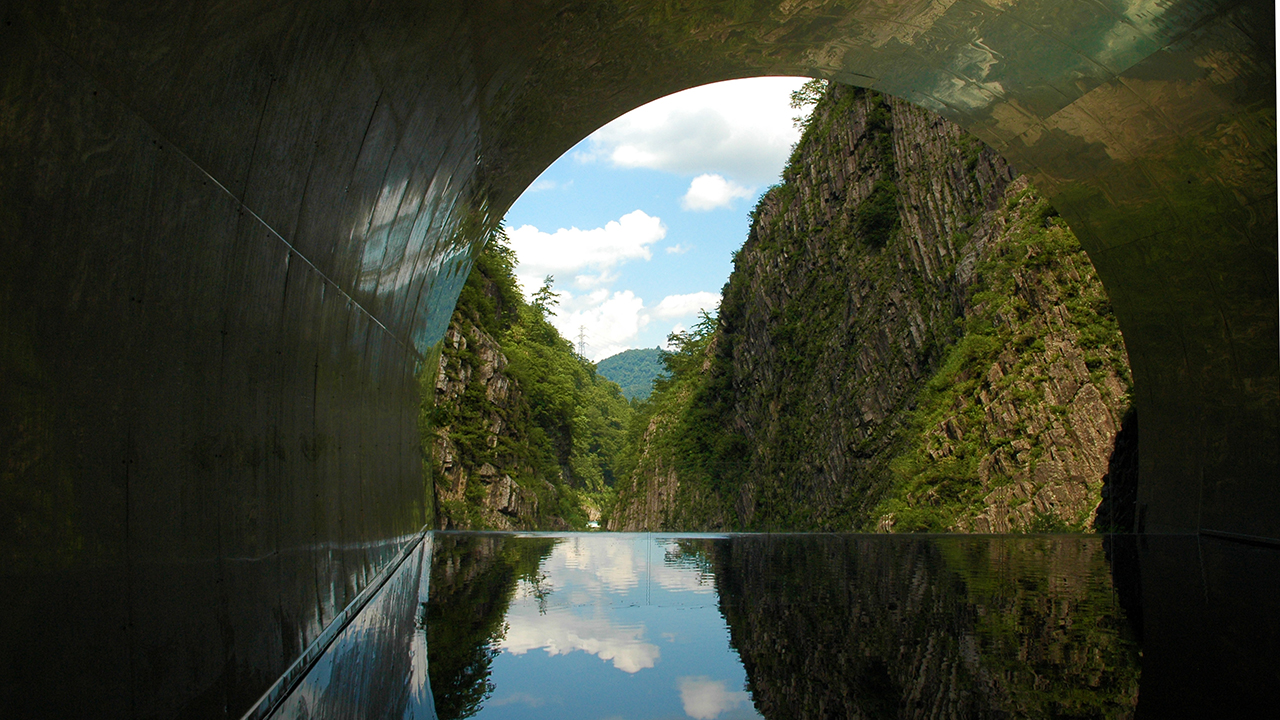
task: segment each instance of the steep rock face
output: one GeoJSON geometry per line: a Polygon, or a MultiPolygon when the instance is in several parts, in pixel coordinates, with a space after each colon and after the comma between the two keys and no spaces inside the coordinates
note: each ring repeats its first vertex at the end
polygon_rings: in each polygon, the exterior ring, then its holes
{"type": "Polygon", "coordinates": [[[1083,327],[1109,312],[1091,266],[1047,207],[1001,158],[955,126],[917,107],[861,89],[833,87],[819,104],[783,178],[761,201],[725,292],[704,369],[675,419],[658,419],[641,455],[655,456],[620,486],[618,529],[910,529],[999,531],[1080,525],[1095,505],[1120,417],[1127,405],[1127,365],[1113,320],[1088,352],[1079,348],[1083,327]],[[959,374],[936,375],[958,363],[952,356],[975,334],[1012,344],[1002,353],[968,353],[959,374]],[[936,383],[965,390],[948,414],[930,405],[942,393],[926,391],[936,383]],[[701,445],[661,437],[665,433],[709,436],[701,445]],[[934,466],[924,485],[901,476],[934,466]],[[1089,300],[1078,313],[1063,301],[1082,296],[1089,300]],[[902,508],[942,508],[914,516],[902,508]],[[660,465],[666,474],[660,484],[652,473],[660,465]]]}
{"type": "Polygon", "coordinates": [[[709,496],[707,489],[687,483],[682,487],[679,481],[677,451],[663,445],[662,440],[678,432],[682,414],[688,412],[693,393],[689,387],[677,388],[667,395],[664,410],[651,415],[637,444],[638,453],[635,470],[619,484],[620,499],[608,521],[607,530],[629,532],[670,528],[724,528],[732,525],[723,504],[709,496]]]}
{"type": "MultiPolygon", "coordinates": [[[[997,231],[984,260],[977,267],[965,309],[965,334],[948,352],[941,368],[914,399],[916,405],[890,465],[894,482],[879,506],[878,529],[938,530],[949,529],[985,532],[1084,530],[1093,521],[1122,419],[1128,405],[1129,374],[1124,346],[1105,294],[1077,241],[1022,178],[1007,187],[1008,200],[995,217],[997,231]]],[[[1120,526],[1119,521],[1099,521],[1104,527],[1120,526]]]]}
{"type": "Polygon", "coordinates": [[[659,453],[654,452],[652,441],[655,434],[662,431],[658,424],[665,420],[661,416],[651,418],[643,436],[639,470],[632,477],[636,500],[620,508],[608,523],[608,530],[632,531],[663,527],[671,506],[676,500],[678,481],[675,469],[667,466],[659,453]]]}
{"type": "Polygon", "coordinates": [[[867,515],[876,498],[869,465],[887,451],[904,405],[956,338],[967,285],[992,233],[991,211],[997,208],[1014,173],[1002,159],[963,134],[957,127],[899,100],[840,87],[810,121],[820,133],[801,146],[781,188],[765,196],[753,225],[753,234],[740,253],[722,303],[719,353],[727,359],[734,400],[731,422],[750,450],[736,507],[744,526],[810,524],[820,527],[846,526],[867,515]],[[813,508],[791,508],[796,493],[816,500],[813,508]]]}
{"type": "MultiPolygon", "coordinates": [[[[527,407],[516,386],[504,372],[508,362],[497,341],[482,329],[461,316],[455,316],[445,336],[435,383],[435,405],[457,416],[464,405],[473,406],[482,416],[466,423],[471,428],[484,428],[484,446],[494,450],[505,441],[518,444],[522,439],[515,429],[528,424],[516,421],[518,416],[527,416],[527,407]]],[[[537,528],[538,499],[535,493],[516,484],[511,475],[517,468],[499,467],[488,461],[477,465],[463,456],[455,440],[455,426],[443,425],[434,429],[429,447],[429,461],[433,467],[441,510],[441,524],[446,527],[465,527],[469,524],[449,508],[469,502],[480,508],[482,527],[507,530],[537,528]]],[[[517,457],[506,457],[508,463],[520,464],[517,457]]],[[[546,483],[552,493],[556,489],[546,483]]]]}
{"type": "Polygon", "coordinates": [[[525,301],[513,272],[517,261],[503,232],[497,229],[477,257],[435,358],[424,364],[420,379],[423,395],[421,423],[424,453],[437,497],[438,523],[442,528],[549,530],[584,529],[599,516],[607,486],[614,484],[614,467],[632,410],[616,385],[599,376],[593,364],[578,356],[550,322],[547,301],[555,297],[548,285],[535,293],[533,302],[525,301]]]}

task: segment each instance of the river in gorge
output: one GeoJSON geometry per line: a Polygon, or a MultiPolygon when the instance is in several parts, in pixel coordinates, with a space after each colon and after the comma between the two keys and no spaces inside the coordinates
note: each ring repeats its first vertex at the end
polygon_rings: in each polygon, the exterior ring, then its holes
{"type": "Polygon", "coordinates": [[[436,532],[427,534],[277,710],[278,717],[547,718],[742,720],[748,718],[1087,718],[1236,716],[1277,688],[1276,549],[1195,536],[1042,535],[1038,536],[761,534],[700,535],[604,533],[577,534],[436,532]]]}

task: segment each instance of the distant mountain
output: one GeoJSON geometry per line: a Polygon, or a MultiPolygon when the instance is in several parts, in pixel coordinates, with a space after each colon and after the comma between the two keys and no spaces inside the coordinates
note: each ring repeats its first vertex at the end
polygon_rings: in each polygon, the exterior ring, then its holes
{"type": "Polygon", "coordinates": [[[644,349],[630,349],[597,362],[597,373],[620,386],[623,394],[628,400],[635,399],[646,400],[651,393],[653,381],[666,373],[662,360],[663,351],[657,347],[644,349]]]}

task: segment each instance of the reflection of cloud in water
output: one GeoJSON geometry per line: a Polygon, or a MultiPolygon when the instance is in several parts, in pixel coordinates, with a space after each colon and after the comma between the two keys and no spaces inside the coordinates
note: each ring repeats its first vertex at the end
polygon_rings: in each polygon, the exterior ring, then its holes
{"type": "Polygon", "coordinates": [[[681,555],[680,547],[673,542],[594,536],[568,538],[557,544],[541,565],[536,584],[521,580],[506,618],[508,627],[498,647],[517,656],[539,648],[554,656],[581,650],[612,663],[615,668],[631,674],[654,666],[661,654],[658,646],[645,641],[646,627],[642,624],[615,624],[605,608],[621,603],[634,605],[648,601],[642,584],[650,582],[670,592],[709,595],[715,592],[712,574],[701,556],[681,555]]]}
{"type": "Polygon", "coordinates": [[[525,607],[513,608],[507,619],[509,628],[499,646],[503,650],[519,655],[534,649],[545,649],[548,654],[554,656],[580,650],[611,662],[618,669],[628,673],[635,673],[642,669],[653,667],[660,654],[659,647],[642,641],[645,630],[644,625],[617,625],[604,618],[589,618],[563,612],[540,615],[535,608],[525,607]]]}
{"type": "Polygon", "coordinates": [[[680,677],[677,681],[685,714],[696,720],[713,720],[725,712],[733,709],[744,702],[749,701],[748,693],[741,691],[732,691],[727,690],[725,681],[716,681],[704,676],[680,677]]]}
{"type": "Polygon", "coordinates": [[[572,575],[572,582],[566,584],[586,591],[597,598],[605,593],[623,593],[638,586],[645,558],[636,558],[635,549],[631,543],[611,540],[599,541],[594,538],[574,538],[558,545],[553,553],[543,564],[543,570],[553,578],[566,573],[572,575]]]}

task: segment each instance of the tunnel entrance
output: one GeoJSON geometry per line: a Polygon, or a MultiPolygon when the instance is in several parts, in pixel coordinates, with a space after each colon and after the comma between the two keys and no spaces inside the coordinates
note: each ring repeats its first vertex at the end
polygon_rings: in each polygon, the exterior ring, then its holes
{"type": "MultiPolygon", "coordinates": [[[[1277,538],[1280,382],[1277,335],[1274,6],[1267,2],[1063,5],[1048,0],[770,4],[704,2],[680,7],[614,1],[583,6],[319,2],[224,6],[123,2],[106,9],[19,0],[0,9],[0,184],[3,485],[3,677],[0,698],[20,715],[237,716],[257,700],[403,552],[433,515],[422,475],[415,369],[445,328],[477,239],[556,156],[608,120],[648,100],[704,82],[774,73],[819,76],[908,99],[968,128],[1035,181],[1079,237],[1110,292],[1128,346],[1143,419],[1137,511],[1148,532],[1237,538],[1264,546],[1277,538]]],[[[1235,606],[1210,589],[1192,617],[1221,617],[1235,606]]],[[[1215,565],[1236,580],[1268,555],[1215,565]]]]}

